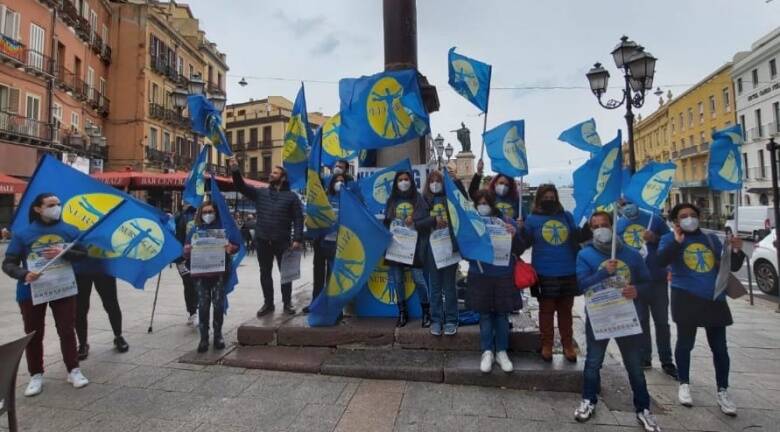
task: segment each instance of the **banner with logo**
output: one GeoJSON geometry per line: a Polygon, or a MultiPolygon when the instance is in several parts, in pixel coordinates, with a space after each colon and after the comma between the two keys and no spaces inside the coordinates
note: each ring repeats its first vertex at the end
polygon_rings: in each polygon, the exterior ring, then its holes
{"type": "MultiPolygon", "coordinates": [[[[383,259],[371,274],[364,288],[360,291],[355,300],[356,316],[361,317],[398,317],[398,311],[395,288],[389,280],[389,267],[383,259]]],[[[408,312],[411,318],[419,318],[422,314],[419,298],[415,293],[415,286],[410,269],[404,273],[405,294],[408,312]]]]}

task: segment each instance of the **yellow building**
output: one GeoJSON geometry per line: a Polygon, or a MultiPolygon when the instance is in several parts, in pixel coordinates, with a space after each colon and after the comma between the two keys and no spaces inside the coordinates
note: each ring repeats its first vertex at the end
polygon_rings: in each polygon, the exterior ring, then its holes
{"type": "MultiPolygon", "coordinates": [[[[273,166],[282,165],[282,153],[285,131],[293,106],[293,102],[281,96],[270,96],[263,99],[228,105],[225,110],[224,120],[227,139],[241,163],[244,175],[250,178],[260,180],[266,180],[273,166]]],[[[318,112],[309,112],[308,117],[311,129],[317,129],[329,118],[318,112]]]]}
{"type": "Polygon", "coordinates": [[[712,132],[735,124],[735,105],[732,81],[730,75],[732,63],[726,63],[679,96],[672,98],[669,92],[667,99],[657,110],[647,117],[638,121],[635,126],[635,148],[637,163],[637,169],[652,160],[661,162],[672,161],[677,164],[676,178],[667,205],[673,205],[683,202],[693,203],[702,209],[706,217],[731,214],[735,199],[733,194],[714,192],[707,187],[707,165],[712,132]]]}

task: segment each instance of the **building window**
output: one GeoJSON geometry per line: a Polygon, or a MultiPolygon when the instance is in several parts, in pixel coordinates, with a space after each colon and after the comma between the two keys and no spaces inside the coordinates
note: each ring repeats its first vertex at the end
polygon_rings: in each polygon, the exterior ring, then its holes
{"type": "Polygon", "coordinates": [[[150,130],[148,139],[149,143],[149,147],[153,149],[157,149],[158,147],[158,131],[155,127],[150,127],[150,130]]]}
{"type": "Polygon", "coordinates": [[[237,144],[241,146],[242,145],[245,143],[245,134],[244,130],[238,130],[237,133],[237,144]]]}
{"type": "Polygon", "coordinates": [[[700,141],[700,145],[706,144],[705,143],[706,140],[704,132],[700,132],[700,137],[699,135],[700,141]]]}
{"type": "Polygon", "coordinates": [[[699,102],[698,105],[699,120],[700,124],[703,123],[704,119],[704,106],[703,102],[699,102]]]}
{"type": "Polygon", "coordinates": [[[100,94],[105,96],[106,92],[106,81],[105,79],[101,77],[99,80],[99,88],[100,94]]]}
{"type": "Polygon", "coordinates": [[[75,131],[76,131],[80,129],[80,123],[79,114],[75,112],[71,112],[71,129],[75,131]]]}
{"type": "Polygon", "coordinates": [[[250,168],[249,172],[253,175],[257,174],[258,168],[258,158],[256,157],[251,157],[250,160],[250,168]]]}
{"type": "Polygon", "coordinates": [[[179,75],[183,75],[184,73],[184,61],[182,57],[180,56],[176,58],[177,64],[177,69],[176,67],[177,72],[179,75]]]}
{"type": "Polygon", "coordinates": [[[723,92],[723,103],[724,107],[723,108],[725,112],[729,112],[731,111],[730,102],[730,96],[729,89],[724,87],[723,92]]]}
{"type": "Polygon", "coordinates": [[[757,136],[759,137],[763,137],[763,128],[761,118],[761,110],[760,108],[755,110],[755,119],[757,136]]]}
{"type": "Polygon", "coordinates": [[[739,118],[739,122],[741,126],[743,133],[744,134],[746,130],[746,122],[745,117],[744,115],[740,115],[739,118]]]}
{"type": "Polygon", "coordinates": [[[170,152],[172,151],[171,144],[171,136],[169,132],[163,132],[163,150],[166,152],[170,152]]]}
{"type": "Polygon", "coordinates": [[[737,92],[738,94],[742,94],[743,90],[742,78],[738,78],[737,81],[737,92]]]}
{"type": "Polygon", "coordinates": [[[94,70],[92,67],[88,67],[87,72],[86,78],[86,82],[88,89],[88,97],[90,100],[93,99],[94,89],[94,70]]]}
{"type": "Polygon", "coordinates": [[[694,137],[695,136],[691,135],[689,137],[689,142],[691,147],[695,146],[695,142],[694,137]]]}
{"type": "Polygon", "coordinates": [[[225,134],[228,145],[232,145],[233,140],[232,137],[232,131],[226,131],[225,134]]]}
{"type": "Polygon", "coordinates": [[[30,119],[36,120],[36,121],[40,119],[40,114],[41,100],[39,96],[35,95],[28,94],[26,100],[26,117],[30,119]]]}
{"type": "Polygon", "coordinates": [[[770,79],[775,79],[777,75],[777,71],[776,60],[772,58],[769,62],[770,75],[770,79]]]}
{"type": "Polygon", "coordinates": [[[760,173],[759,178],[766,178],[766,171],[764,154],[764,150],[758,150],[759,172],[760,173]]]}
{"type": "Polygon", "coordinates": [[[245,114],[245,110],[241,109],[243,110],[238,110],[237,115],[238,116],[244,116],[245,114]]]}
{"type": "Polygon", "coordinates": [[[262,166],[263,171],[269,174],[270,174],[272,161],[271,163],[271,156],[267,155],[268,156],[263,156],[263,168],[262,166]]]}
{"type": "Polygon", "coordinates": [[[57,124],[63,123],[62,122],[63,110],[62,105],[54,101],[53,106],[52,113],[52,117],[55,119],[57,124]]]}
{"type": "Polygon", "coordinates": [[[693,127],[693,119],[694,117],[692,108],[688,108],[688,127],[693,127]]]}
{"type": "Polygon", "coordinates": [[[745,179],[749,179],[749,173],[748,166],[749,168],[748,161],[749,161],[748,157],[748,153],[744,152],[746,153],[743,153],[743,175],[745,179]]]}
{"type": "Polygon", "coordinates": [[[20,40],[20,14],[4,5],[0,5],[0,33],[8,37],[17,41],[20,40]]]}
{"type": "Polygon", "coordinates": [[[679,116],[679,127],[680,131],[682,131],[686,128],[685,127],[683,119],[683,113],[680,113],[679,116]]]}
{"type": "Polygon", "coordinates": [[[709,97],[710,110],[712,119],[713,118],[716,117],[716,100],[714,95],[709,97]]]}
{"type": "Polygon", "coordinates": [[[758,69],[753,69],[752,72],[752,80],[753,88],[756,88],[758,85],[759,80],[758,75],[758,69]]]}
{"type": "Polygon", "coordinates": [[[158,101],[159,87],[156,83],[152,83],[151,100],[151,102],[156,104],[158,101]]]}
{"type": "Polygon", "coordinates": [[[773,108],[773,115],[775,126],[774,124],[775,128],[774,132],[780,132],[780,102],[776,102],[772,104],[773,108]]]}

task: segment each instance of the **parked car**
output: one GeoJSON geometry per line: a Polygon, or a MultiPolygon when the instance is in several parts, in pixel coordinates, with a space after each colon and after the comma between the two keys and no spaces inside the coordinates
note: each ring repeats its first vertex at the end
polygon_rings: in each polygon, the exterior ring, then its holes
{"type": "Polygon", "coordinates": [[[726,234],[735,233],[742,237],[747,237],[757,242],[764,238],[775,225],[773,207],[769,206],[744,206],[738,208],[739,224],[738,228],[733,217],[727,220],[725,230],[726,234]]]}
{"type": "Polygon", "coordinates": [[[750,262],[759,288],[763,293],[770,294],[778,294],[778,272],[777,253],[775,244],[776,236],[776,231],[772,229],[771,233],[755,245],[753,251],[750,262]]]}

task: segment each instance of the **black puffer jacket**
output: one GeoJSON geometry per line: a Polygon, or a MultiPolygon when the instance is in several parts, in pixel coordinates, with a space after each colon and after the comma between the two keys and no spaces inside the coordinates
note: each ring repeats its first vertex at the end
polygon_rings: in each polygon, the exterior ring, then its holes
{"type": "Polygon", "coordinates": [[[237,190],[248,199],[254,201],[256,208],[256,214],[255,239],[279,242],[290,242],[292,232],[292,241],[303,241],[303,222],[302,205],[297,195],[290,190],[286,182],[278,190],[272,187],[262,188],[254,188],[245,183],[240,172],[236,169],[232,171],[232,177],[237,190]]]}

